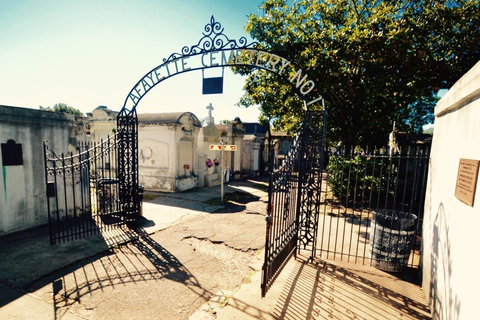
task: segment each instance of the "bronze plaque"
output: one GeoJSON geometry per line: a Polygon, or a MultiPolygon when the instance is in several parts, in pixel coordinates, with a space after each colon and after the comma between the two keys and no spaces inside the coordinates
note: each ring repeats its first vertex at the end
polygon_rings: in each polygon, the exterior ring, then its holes
{"type": "Polygon", "coordinates": [[[458,171],[456,184],[455,195],[458,199],[468,205],[473,207],[474,200],[477,182],[478,173],[479,167],[479,160],[460,159],[459,167],[458,171]]]}

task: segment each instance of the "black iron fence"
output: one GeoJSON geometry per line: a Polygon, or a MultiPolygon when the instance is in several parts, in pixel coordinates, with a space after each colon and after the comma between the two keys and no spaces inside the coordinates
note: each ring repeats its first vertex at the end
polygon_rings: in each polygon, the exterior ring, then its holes
{"type": "Polygon", "coordinates": [[[364,148],[356,147],[349,150],[342,148],[330,149],[326,154],[326,168],[323,172],[323,179],[321,191],[321,207],[317,242],[316,255],[321,258],[376,265],[391,264],[391,269],[396,263],[418,268],[420,260],[420,246],[428,163],[428,148],[405,148],[392,153],[388,148],[364,148]],[[398,222],[405,219],[409,221],[402,226],[398,222]]]}
{"type": "Polygon", "coordinates": [[[72,153],[56,155],[49,147],[48,141],[44,142],[45,168],[45,173],[47,188],[47,202],[51,244],[59,243],[73,240],[99,233],[103,230],[108,230],[125,224],[125,220],[121,213],[119,197],[119,182],[117,172],[117,147],[118,143],[117,136],[114,135],[99,143],[81,143],[72,153]]]}

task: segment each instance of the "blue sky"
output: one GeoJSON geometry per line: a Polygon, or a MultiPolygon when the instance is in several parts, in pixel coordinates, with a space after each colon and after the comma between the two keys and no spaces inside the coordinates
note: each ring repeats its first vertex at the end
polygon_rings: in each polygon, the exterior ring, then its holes
{"type": "MultiPolygon", "coordinates": [[[[196,44],[201,37],[204,26],[209,22],[212,15],[225,29],[224,33],[234,40],[246,35],[244,29],[250,13],[261,14],[258,7],[262,1],[244,0],[185,0],[181,1],[161,0],[110,1],[94,0],[0,0],[0,104],[38,109],[39,105],[52,107],[55,103],[62,102],[88,113],[99,105],[105,105],[114,110],[120,110],[127,95],[138,80],[172,53],[179,52],[183,46],[196,44]]],[[[161,83],[145,96],[138,106],[138,113],[149,112],[191,111],[201,119],[207,115],[206,105],[211,102],[215,109],[213,113],[216,122],[238,116],[244,121],[256,121],[259,113],[257,108],[242,109],[234,106],[242,94],[243,78],[225,70],[224,95],[201,95],[201,72],[194,72],[178,75],[161,83]]],[[[221,69],[211,69],[208,75],[217,76],[221,69]]]]}

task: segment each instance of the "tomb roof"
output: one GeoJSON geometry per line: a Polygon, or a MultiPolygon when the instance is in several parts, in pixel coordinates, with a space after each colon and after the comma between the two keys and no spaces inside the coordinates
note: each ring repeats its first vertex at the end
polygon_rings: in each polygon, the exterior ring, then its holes
{"type": "Polygon", "coordinates": [[[154,124],[182,124],[180,119],[185,116],[192,117],[193,125],[197,127],[201,127],[201,124],[199,120],[193,113],[189,112],[172,112],[170,113],[150,113],[138,114],[137,116],[139,123],[147,124],[145,123],[154,124]]]}

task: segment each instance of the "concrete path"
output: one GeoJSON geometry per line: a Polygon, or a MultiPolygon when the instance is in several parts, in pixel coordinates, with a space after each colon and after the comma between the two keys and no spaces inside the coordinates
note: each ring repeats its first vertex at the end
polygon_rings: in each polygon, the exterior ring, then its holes
{"type": "Polygon", "coordinates": [[[13,289],[0,284],[0,315],[1,319],[23,320],[28,319],[58,319],[60,318],[66,320],[80,320],[85,318],[70,312],[65,313],[60,316],[57,314],[51,303],[45,302],[33,293],[28,293],[18,289],[13,289]]]}

